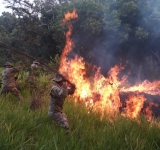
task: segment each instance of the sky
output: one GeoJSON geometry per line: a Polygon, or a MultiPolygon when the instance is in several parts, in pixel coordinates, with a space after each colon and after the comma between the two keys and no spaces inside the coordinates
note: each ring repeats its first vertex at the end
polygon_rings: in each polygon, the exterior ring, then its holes
{"type": "Polygon", "coordinates": [[[2,12],[6,11],[7,12],[12,12],[11,9],[9,9],[5,8],[6,5],[3,0],[0,0],[0,15],[2,15],[2,12]]]}
{"type": "MultiPolygon", "coordinates": [[[[0,0],[0,15],[2,15],[2,12],[6,11],[7,12],[12,12],[12,10],[4,7],[7,5],[4,3],[7,3],[3,1],[5,0],[0,0]]],[[[33,0],[30,0],[28,1],[33,2],[33,0]]],[[[58,3],[58,2],[57,1],[57,3],[58,3]]]]}

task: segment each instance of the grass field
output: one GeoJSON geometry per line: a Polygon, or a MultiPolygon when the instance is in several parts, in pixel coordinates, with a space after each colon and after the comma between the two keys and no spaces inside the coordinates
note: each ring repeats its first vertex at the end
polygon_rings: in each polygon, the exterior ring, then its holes
{"type": "MultiPolygon", "coordinates": [[[[59,127],[56,123],[52,122],[48,116],[49,94],[51,83],[47,84],[48,82],[47,78],[44,75],[40,80],[42,85],[38,85],[46,90],[43,92],[33,92],[31,96],[29,88],[24,88],[21,92],[24,98],[24,101],[19,101],[13,96],[9,94],[5,97],[0,95],[0,150],[160,150],[160,129],[157,124],[153,122],[149,122],[142,116],[137,120],[132,120],[119,115],[115,116],[111,120],[107,117],[100,119],[100,115],[93,112],[88,113],[88,111],[83,104],[75,104],[73,99],[70,96],[66,99],[64,107],[64,111],[68,117],[69,122],[72,129],[72,132],[67,135],[63,129],[59,127]],[[34,110],[30,109],[33,94],[36,99],[40,101],[39,108],[34,110]]],[[[26,87],[25,86],[24,82],[22,86],[26,87]]]]}
{"type": "Polygon", "coordinates": [[[0,69],[0,74],[2,72],[3,68],[1,66],[0,69]]]}

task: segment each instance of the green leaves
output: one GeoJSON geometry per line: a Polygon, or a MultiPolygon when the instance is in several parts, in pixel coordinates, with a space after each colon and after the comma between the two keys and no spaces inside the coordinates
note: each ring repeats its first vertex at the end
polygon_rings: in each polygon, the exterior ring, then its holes
{"type": "Polygon", "coordinates": [[[142,40],[148,37],[149,33],[142,28],[141,27],[137,27],[135,32],[135,36],[139,39],[142,40]]]}
{"type": "Polygon", "coordinates": [[[90,35],[90,33],[93,34],[99,34],[102,30],[102,26],[101,22],[95,19],[91,18],[87,18],[83,23],[82,27],[84,31],[88,32],[90,35]]]}
{"type": "MultiPolygon", "coordinates": [[[[12,8],[14,14],[7,13],[3,13],[0,17],[0,25],[1,40],[9,43],[21,50],[27,52],[36,57],[45,58],[47,62],[51,57],[57,54],[61,54],[65,44],[65,32],[67,31],[67,27],[61,22],[63,18],[65,13],[74,9],[76,9],[78,14],[78,18],[70,20],[73,26],[72,34],[72,38],[74,41],[76,51],[82,47],[87,51],[91,50],[96,47],[94,46],[95,42],[98,46],[99,44],[104,42],[111,46],[108,48],[114,47],[114,49],[121,49],[122,46],[124,51],[131,49],[143,49],[144,45],[146,50],[150,50],[152,46],[159,50],[153,45],[156,45],[160,34],[160,1],[158,0],[115,0],[71,0],[69,4],[68,2],[59,5],[54,2],[56,1],[47,0],[49,1],[40,0],[42,1],[36,0],[31,3],[24,1],[6,0],[8,7],[12,8]],[[108,41],[112,41],[111,45],[108,41]],[[133,47],[136,45],[136,48],[133,47]],[[129,46],[133,48],[127,47],[129,46]]],[[[121,56],[124,56],[123,52],[121,56]]],[[[107,48],[102,48],[105,50],[107,48]]]]}

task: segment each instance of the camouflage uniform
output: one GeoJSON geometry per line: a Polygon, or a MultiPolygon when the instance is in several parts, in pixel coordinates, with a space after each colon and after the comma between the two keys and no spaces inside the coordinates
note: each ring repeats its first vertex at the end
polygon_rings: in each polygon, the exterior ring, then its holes
{"type": "Polygon", "coordinates": [[[55,121],[62,127],[67,130],[71,130],[70,129],[67,117],[62,111],[63,110],[63,106],[65,99],[68,95],[69,94],[73,94],[75,89],[75,87],[67,88],[69,87],[67,87],[65,82],[64,81],[62,86],[60,86],[56,83],[59,79],[59,81],[63,79],[54,78],[53,80],[56,81],[54,85],[52,87],[50,93],[50,101],[48,113],[51,118],[55,121]]]}
{"type": "Polygon", "coordinates": [[[36,86],[37,81],[36,83],[36,77],[39,76],[38,70],[39,68],[38,64],[39,66],[39,62],[35,60],[36,61],[33,61],[32,65],[31,63],[31,68],[30,72],[27,72],[27,80],[29,84],[29,85],[34,86],[36,86]]]}
{"type": "Polygon", "coordinates": [[[5,68],[2,72],[2,87],[1,94],[5,94],[5,95],[10,92],[11,93],[16,96],[19,100],[22,100],[23,99],[22,96],[21,96],[19,91],[16,86],[15,75],[17,73],[21,70],[21,65],[20,65],[17,67],[13,67],[11,63],[7,62],[6,63],[4,66],[5,68]]]}
{"type": "Polygon", "coordinates": [[[34,60],[32,65],[31,63],[31,70],[37,70],[39,68],[38,64],[39,66],[39,62],[35,60],[35,62],[34,60]]]}

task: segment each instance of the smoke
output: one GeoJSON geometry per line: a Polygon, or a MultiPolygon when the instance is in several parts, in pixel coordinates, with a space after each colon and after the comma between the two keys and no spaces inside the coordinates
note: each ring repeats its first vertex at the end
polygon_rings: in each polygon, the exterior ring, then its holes
{"type": "Polygon", "coordinates": [[[139,9],[141,17],[139,20],[139,25],[143,27],[150,32],[152,38],[153,37],[159,37],[160,35],[160,27],[159,29],[160,23],[160,1],[158,0],[153,0],[155,1],[149,0],[140,0],[142,1],[138,1],[138,5],[140,9],[139,9]]]}
{"type": "Polygon", "coordinates": [[[73,51],[74,55],[75,53],[83,57],[85,61],[86,62],[90,64],[95,65],[98,67],[101,67],[101,73],[106,76],[111,67],[112,67],[116,64],[120,62],[119,61],[116,55],[117,48],[116,46],[117,40],[113,39],[106,39],[105,35],[97,37],[91,37],[84,35],[83,36],[73,35],[72,37],[74,40],[74,47],[73,51]]]}
{"type": "MultiPolygon", "coordinates": [[[[102,26],[101,27],[102,32],[98,34],[90,34],[89,31],[81,32],[73,32],[72,38],[74,42],[73,54],[69,55],[77,54],[83,57],[87,63],[101,67],[101,73],[106,76],[108,72],[114,65],[119,64],[124,65],[125,69],[123,70],[122,74],[130,74],[129,81],[131,84],[135,84],[140,80],[142,80],[146,78],[151,79],[155,78],[150,76],[152,76],[154,70],[148,74],[147,66],[153,67],[152,64],[148,64],[146,57],[151,55],[153,57],[151,50],[158,51],[160,50],[159,38],[160,38],[160,0],[151,1],[153,0],[142,0],[140,1],[131,1],[125,2],[120,4],[119,2],[115,1],[111,6],[110,10],[106,10],[109,12],[104,12],[104,15],[98,16],[105,22],[109,22],[110,24],[107,29],[102,26]],[[127,9],[123,6],[128,6],[133,9],[127,9]],[[106,17],[107,13],[113,14],[106,17]],[[125,11],[126,16],[123,16],[125,11]],[[142,66],[141,71],[139,68],[142,66]],[[129,11],[127,15],[126,11],[129,11]],[[111,27],[110,31],[108,28],[111,27]]],[[[83,21],[73,24],[74,31],[83,31],[79,26],[83,26],[83,21]]],[[[83,18],[79,18],[80,21],[83,18]]]]}

